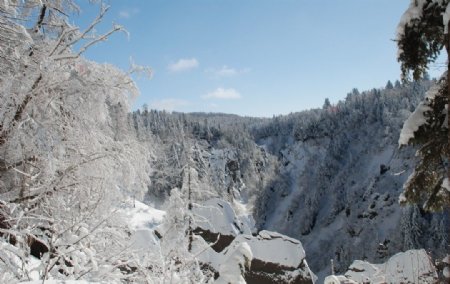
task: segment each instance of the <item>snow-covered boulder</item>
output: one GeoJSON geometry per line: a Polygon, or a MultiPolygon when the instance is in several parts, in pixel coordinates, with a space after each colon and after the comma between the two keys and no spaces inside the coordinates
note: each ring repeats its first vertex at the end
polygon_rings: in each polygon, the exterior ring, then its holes
{"type": "Polygon", "coordinates": [[[257,236],[245,235],[238,235],[230,245],[224,252],[226,255],[229,250],[234,250],[243,243],[247,243],[251,250],[253,257],[250,269],[245,272],[245,279],[247,283],[312,283],[315,277],[309,268],[305,258],[305,252],[302,245],[299,241],[278,233],[267,231],[261,231],[257,236]]]}
{"type": "Polygon", "coordinates": [[[252,259],[253,257],[251,249],[247,243],[241,243],[232,250],[227,250],[227,253],[225,255],[225,261],[219,265],[219,278],[214,282],[217,284],[225,284],[229,283],[242,284],[246,283],[244,276],[246,271],[250,268],[252,259]]]}
{"type": "Polygon", "coordinates": [[[439,270],[443,271],[442,272],[442,275],[444,279],[448,282],[450,282],[450,255],[447,254],[441,261],[438,266],[439,270]]]}
{"type": "MultiPolygon", "coordinates": [[[[409,250],[405,252],[399,253],[391,257],[387,262],[380,264],[371,264],[371,263],[359,260],[354,261],[345,274],[345,279],[354,281],[358,283],[435,283],[437,280],[437,276],[436,269],[425,250],[422,249],[418,250],[409,250]]],[[[330,276],[325,279],[332,280],[330,276]]]]}
{"type": "Polygon", "coordinates": [[[194,233],[202,237],[206,241],[210,243],[215,243],[212,247],[215,251],[219,252],[229,245],[238,234],[251,234],[251,230],[247,223],[236,216],[235,212],[229,203],[218,198],[207,200],[203,205],[193,205],[193,213],[195,221],[195,228],[194,233]]]}
{"type": "MultiPolygon", "coordinates": [[[[194,235],[192,245],[192,252],[202,265],[219,277],[217,281],[225,283],[248,283],[314,283],[315,275],[311,272],[305,258],[305,252],[301,243],[297,240],[278,233],[267,231],[261,231],[256,236],[252,235],[251,227],[245,219],[238,216],[228,202],[217,198],[206,201],[202,205],[194,204],[191,212],[194,228],[194,235]]],[[[164,238],[167,231],[163,224],[154,229],[156,234],[159,238],[164,238]]]]}
{"type": "Polygon", "coordinates": [[[136,252],[137,255],[141,258],[148,256],[150,252],[158,254],[159,249],[159,245],[154,233],[155,228],[160,224],[161,224],[166,212],[154,208],[136,200],[135,202],[130,200],[124,204],[118,211],[118,215],[127,226],[128,231],[130,235],[130,249],[136,252]]]}
{"type": "Polygon", "coordinates": [[[201,205],[195,205],[193,211],[196,228],[194,232],[197,236],[194,243],[194,250],[202,263],[207,264],[219,274],[221,279],[225,280],[232,276],[237,277],[242,274],[247,283],[313,283],[314,275],[309,268],[305,258],[305,252],[300,241],[275,232],[261,231],[256,236],[252,236],[250,226],[241,218],[236,216],[235,212],[229,203],[220,199],[212,199],[201,205]],[[246,252],[245,247],[252,256],[250,269],[243,270],[241,274],[228,275],[230,270],[242,267],[241,259],[235,255],[245,255],[237,252],[246,252]]]}

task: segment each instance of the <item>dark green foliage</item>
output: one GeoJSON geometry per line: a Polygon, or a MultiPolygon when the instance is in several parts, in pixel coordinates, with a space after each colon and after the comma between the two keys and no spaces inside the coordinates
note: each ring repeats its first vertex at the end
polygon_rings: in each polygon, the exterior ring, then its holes
{"type": "Polygon", "coordinates": [[[424,204],[424,208],[433,211],[438,211],[450,206],[450,192],[442,187],[443,179],[447,176],[448,166],[448,159],[450,152],[448,138],[448,129],[445,124],[446,114],[445,106],[448,102],[447,90],[448,88],[446,79],[442,79],[439,83],[440,87],[438,93],[433,99],[426,99],[424,103],[432,109],[424,114],[427,118],[427,123],[422,125],[415,133],[415,137],[409,141],[412,144],[417,144],[421,146],[418,152],[421,159],[420,163],[416,167],[414,172],[404,187],[404,196],[408,202],[413,203],[424,204]]]}
{"type": "Polygon", "coordinates": [[[443,14],[449,1],[438,1],[428,0],[423,7],[422,17],[414,19],[404,25],[404,34],[397,41],[399,52],[398,60],[401,64],[402,80],[408,80],[411,72],[414,80],[421,78],[426,72],[427,68],[430,63],[434,62],[443,48],[445,39],[444,32],[443,14]]]}
{"type": "Polygon", "coordinates": [[[322,108],[324,109],[328,109],[331,105],[331,104],[328,98],[326,98],[324,102],[324,104],[322,108]]]}
{"type": "MultiPolygon", "coordinates": [[[[448,77],[445,73],[439,83],[439,90],[435,96],[428,97],[421,103],[431,109],[422,113],[427,122],[420,126],[408,143],[420,145],[419,154],[420,160],[409,180],[404,186],[404,196],[403,203],[417,203],[423,206],[426,210],[437,211],[450,207],[450,192],[444,188],[443,182],[448,173],[449,146],[448,141],[448,111],[445,107],[448,102],[448,77]]],[[[434,61],[446,45],[448,53],[448,34],[444,34],[444,28],[443,15],[449,2],[448,0],[439,1],[433,0],[426,0],[422,7],[416,0],[416,5],[409,8],[421,8],[420,17],[414,18],[399,28],[403,28],[403,34],[399,35],[398,41],[399,55],[398,59],[401,64],[402,77],[404,81],[408,80],[411,72],[414,80],[428,76],[426,72],[429,64],[434,61]]]]}
{"type": "Polygon", "coordinates": [[[387,83],[385,88],[389,90],[394,88],[394,87],[391,81],[389,80],[387,83]]]}

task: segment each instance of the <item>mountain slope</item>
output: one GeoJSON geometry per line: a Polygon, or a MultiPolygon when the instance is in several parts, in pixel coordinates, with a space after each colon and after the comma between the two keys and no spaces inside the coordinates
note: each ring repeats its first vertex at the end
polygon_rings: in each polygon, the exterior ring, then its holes
{"type": "Polygon", "coordinates": [[[155,111],[134,113],[132,118],[138,137],[149,135],[155,141],[148,145],[154,152],[152,184],[149,188],[148,199],[161,205],[174,187],[182,188],[183,170],[186,165],[196,170],[193,178],[194,200],[205,200],[211,197],[220,197],[232,203],[238,215],[253,215],[257,230],[265,229],[279,232],[301,240],[305,248],[311,269],[323,277],[329,272],[329,260],[334,259],[336,272],[344,272],[354,259],[365,259],[375,262],[383,261],[397,252],[415,248],[426,248],[439,256],[448,237],[445,228],[449,221],[445,214],[432,214],[424,212],[417,206],[399,207],[398,198],[404,184],[416,162],[415,149],[411,147],[399,148],[397,143],[400,130],[404,121],[433,82],[424,81],[386,89],[374,89],[363,93],[353,90],[344,101],[318,109],[267,119],[245,118],[229,115],[168,113],[155,111]]]}

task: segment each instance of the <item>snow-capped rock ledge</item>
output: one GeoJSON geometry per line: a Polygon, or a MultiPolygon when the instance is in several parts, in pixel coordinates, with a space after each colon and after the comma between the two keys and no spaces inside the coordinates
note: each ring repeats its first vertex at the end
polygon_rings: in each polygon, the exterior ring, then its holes
{"type": "Polygon", "coordinates": [[[372,264],[368,262],[357,260],[353,262],[344,276],[336,276],[334,275],[326,277],[325,284],[354,283],[436,283],[438,276],[435,268],[429,257],[424,249],[418,250],[409,250],[405,252],[399,253],[391,257],[387,262],[380,264],[372,264]]]}
{"type": "Polygon", "coordinates": [[[314,275],[309,268],[305,258],[305,252],[300,241],[275,232],[267,231],[260,231],[256,236],[252,236],[250,226],[236,215],[229,203],[220,199],[212,199],[201,205],[196,205],[193,211],[195,216],[197,228],[194,232],[213,248],[204,251],[205,244],[202,245],[202,241],[197,239],[197,247],[203,251],[199,256],[202,262],[208,264],[218,272],[231,270],[239,265],[235,261],[236,257],[231,257],[242,248],[246,248],[252,257],[250,267],[241,272],[247,284],[256,283],[260,284],[269,283],[313,283],[314,275]]]}
{"type": "Polygon", "coordinates": [[[253,255],[250,269],[246,271],[244,277],[247,283],[313,283],[314,275],[309,268],[305,258],[305,252],[301,243],[297,240],[275,232],[265,231],[261,231],[257,236],[245,235],[238,235],[235,239],[225,251],[234,249],[244,243],[248,244],[253,255]]]}
{"type": "Polygon", "coordinates": [[[235,212],[229,203],[218,198],[213,198],[201,205],[195,204],[193,208],[193,212],[195,221],[195,228],[194,233],[200,236],[209,243],[215,243],[211,246],[216,252],[220,252],[230,244],[237,235],[242,234],[251,234],[251,230],[248,224],[236,215],[235,212]]]}

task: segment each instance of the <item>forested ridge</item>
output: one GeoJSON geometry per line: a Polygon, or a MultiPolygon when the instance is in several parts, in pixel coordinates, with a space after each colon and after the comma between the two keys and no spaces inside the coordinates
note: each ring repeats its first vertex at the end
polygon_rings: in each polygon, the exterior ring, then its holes
{"type": "Polygon", "coordinates": [[[230,115],[170,113],[152,110],[139,110],[130,115],[138,137],[153,134],[155,156],[147,200],[164,200],[172,188],[181,186],[182,178],[180,174],[187,160],[198,173],[198,197],[201,201],[217,195],[226,200],[242,203],[252,210],[257,229],[269,229],[284,233],[302,241],[308,254],[313,256],[309,261],[313,271],[329,270],[329,259],[335,259],[337,272],[344,272],[354,259],[367,259],[373,262],[379,262],[387,259],[396,252],[425,247],[436,257],[445,257],[443,249],[448,241],[448,218],[446,213],[427,213],[418,205],[399,206],[399,197],[402,187],[418,160],[415,155],[416,148],[410,146],[399,148],[397,144],[403,123],[436,80],[425,80],[407,84],[388,82],[385,88],[359,92],[356,88],[348,94],[345,100],[332,104],[328,102],[322,108],[270,118],[253,118],[230,115]],[[356,241],[361,249],[353,247],[356,241]]]}

